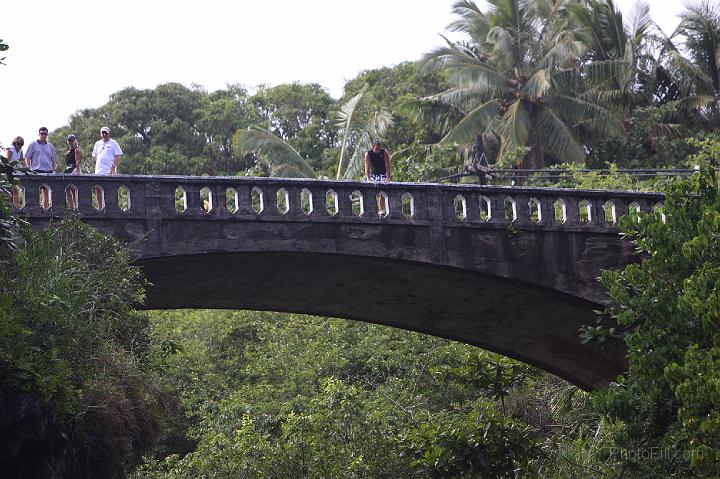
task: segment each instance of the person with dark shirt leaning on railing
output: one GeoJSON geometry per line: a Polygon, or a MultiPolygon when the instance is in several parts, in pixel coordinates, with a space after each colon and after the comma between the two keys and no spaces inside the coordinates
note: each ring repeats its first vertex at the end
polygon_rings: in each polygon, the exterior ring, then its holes
{"type": "MultiPolygon", "coordinates": [[[[365,167],[365,175],[368,180],[375,183],[389,181],[390,179],[390,156],[388,151],[382,147],[381,141],[376,139],[373,143],[372,149],[366,152],[364,159],[365,167]]],[[[379,200],[379,215],[386,214],[385,201],[382,196],[379,200]]]]}

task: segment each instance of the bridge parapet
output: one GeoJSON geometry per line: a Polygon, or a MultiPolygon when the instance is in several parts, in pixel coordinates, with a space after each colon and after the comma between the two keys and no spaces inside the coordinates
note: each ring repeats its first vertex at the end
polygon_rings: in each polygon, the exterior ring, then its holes
{"type": "Polygon", "coordinates": [[[303,221],[398,222],[430,222],[448,226],[516,225],[520,227],[585,228],[616,229],[618,218],[633,208],[646,211],[661,204],[663,195],[657,193],[445,184],[403,183],[381,183],[295,179],[232,177],[219,177],[56,175],[21,176],[21,186],[15,201],[16,207],[30,217],[53,217],[71,208],[85,217],[115,217],[138,218],[161,217],[263,219],[303,221]],[[96,187],[101,189],[105,204],[99,207],[94,199],[96,187]],[[51,201],[47,208],[42,203],[42,189],[47,189],[51,201]],[[67,193],[76,191],[77,205],[69,205],[67,193]],[[384,197],[385,209],[380,209],[379,197],[384,197]]]}

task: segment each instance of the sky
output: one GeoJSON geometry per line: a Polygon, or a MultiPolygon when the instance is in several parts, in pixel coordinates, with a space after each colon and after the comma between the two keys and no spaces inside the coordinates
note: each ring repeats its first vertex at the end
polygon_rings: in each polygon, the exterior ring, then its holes
{"type": "MultiPolygon", "coordinates": [[[[202,0],[193,2],[160,0],[108,0],[101,2],[90,0],[2,0],[0,11],[3,20],[0,36],[11,48],[0,55],[7,57],[0,69],[0,143],[7,147],[15,136],[24,136],[26,145],[37,137],[38,127],[45,126],[52,130],[67,124],[70,116],[78,110],[99,107],[108,101],[110,95],[126,87],[151,88],[164,83],[175,82],[190,86],[195,83],[210,92],[232,84],[241,84],[251,91],[259,84],[276,85],[290,82],[319,83],[335,98],[341,97],[344,83],[362,71],[419,59],[423,54],[442,44],[441,34],[448,34],[445,28],[453,19],[451,12],[452,0],[202,0]]],[[[668,34],[674,29],[684,4],[673,0],[649,0],[653,18],[668,34]]],[[[627,16],[632,10],[633,0],[615,0],[627,16]]],[[[86,144],[96,139],[79,139],[86,144]]]]}

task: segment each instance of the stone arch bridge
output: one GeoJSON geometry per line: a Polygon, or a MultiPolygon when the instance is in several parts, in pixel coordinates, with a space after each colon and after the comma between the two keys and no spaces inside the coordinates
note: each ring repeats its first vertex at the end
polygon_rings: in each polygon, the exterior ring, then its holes
{"type": "Polygon", "coordinates": [[[581,343],[577,332],[583,324],[592,324],[606,297],[597,279],[603,269],[622,267],[633,260],[633,246],[619,236],[616,219],[632,208],[648,210],[663,200],[660,194],[465,185],[416,184],[231,177],[186,177],[37,175],[22,177],[15,204],[35,227],[44,227],[73,208],[89,225],[135,244],[137,260],[150,280],[146,309],[209,308],[268,310],[330,316],[394,326],[466,342],[540,367],[587,389],[604,387],[626,368],[625,351],[618,345],[602,349],[581,343]],[[379,211],[380,196],[386,209],[379,211]],[[95,190],[102,194],[98,206],[95,190]]]}

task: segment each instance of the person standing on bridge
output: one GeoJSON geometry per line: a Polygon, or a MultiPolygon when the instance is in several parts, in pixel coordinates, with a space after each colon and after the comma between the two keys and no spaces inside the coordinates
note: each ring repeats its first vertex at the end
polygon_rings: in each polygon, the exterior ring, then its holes
{"type": "MultiPolygon", "coordinates": [[[[123,153],[118,143],[110,137],[110,131],[108,127],[102,127],[100,130],[101,139],[96,142],[93,148],[92,155],[96,162],[95,170],[95,174],[114,175],[117,173],[117,166],[123,153]]],[[[96,187],[95,191],[97,206],[100,210],[104,209],[104,195],[101,188],[96,187]]]]}
{"type": "MultiPolygon", "coordinates": [[[[81,173],[81,153],[76,136],[70,133],[67,137],[68,149],[65,154],[65,159],[66,167],[64,173],[67,174],[74,174],[76,175],[81,173]]],[[[76,197],[75,190],[69,187],[66,191],[66,200],[69,208],[73,209],[77,209],[78,205],[76,201],[76,197]]]]}
{"type": "MultiPolygon", "coordinates": [[[[18,135],[12,142],[10,147],[6,149],[6,156],[9,161],[17,161],[20,167],[26,166],[22,148],[24,144],[24,138],[18,135]]],[[[21,201],[17,187],[12,187],[12,199],[15,206],[19,208],[21,204],[21,201]]]]}
{"type": "Polygon", "coordinates": [[[382,182],[390,180],[390,156],[388,151],[383,148],[380,140],[375,140],[372,149],[367,151],[364,158],[366,178],[370,181],[377,182],[382,182]]]}
{"type": "Polygon", "coordinates": [[[22,148],[24,144],[24,140],[21,136],[17,136],[12,142],[10,147],[6,149],[6,156],[9,161],[17,161],[20,166],[25,166],[25,161],[22,148]]]}
{"type": "Polygon", "coordinates": [[[81,174],[81,153],[76,136],[72,134],[67,135],[68,150],[65,154],[65,159],[66,165],[65,174],[81,174]]]}
{"type": "Polygon", "coordinates": [[[108,127],[102,127],[100,131],[101,139],[96,142],[93,149],[92,156],[96,160],[95,174],[104,174],[115,175],[117,172],[117,168],[123,153],[118,143],[110,137],[110,131],[108,127]]]}
{"type": "Polygon", "coordinates": [[[42,126],[39,130],[39,139],[32,142],[26,152],[25,157],[27,166],[33,171],[37,173],[54,173],[57,165],[57,155],[53,144],[47,141],[48,135],[48,129],[42,126]]]}
{"type": "MultiPolygon", "coordinates": [[[[25,153],[26,163],[30,170],[39,173],[54,173],[57,165],[57,155],[54,146],[47,140],[48,136],[48,129],[42,126],[39,130],[39,139],[32,142],[25,153]]],[[[46,211],[50,206],[50,197],[48,188],[42,188],[42,206],[46,211]]]]}
{"type": "MultiPolygon", "coordinates": [[[[388,151],[382,147],[381,141],[376,139],[373,143],[372,149],[367,151],[364,158],[365,170],[365,176],[369,181],[378,182],[390,181],[390,155],[388,151]]],[[[382,215],[386,213],[385,201],[384,197],[380,197],[379,202],[379,214],[382,215]]]]}

